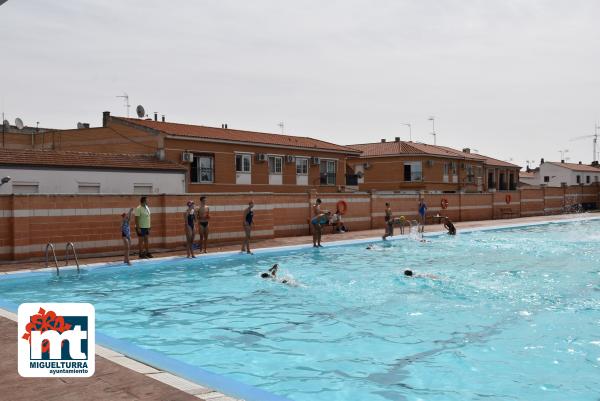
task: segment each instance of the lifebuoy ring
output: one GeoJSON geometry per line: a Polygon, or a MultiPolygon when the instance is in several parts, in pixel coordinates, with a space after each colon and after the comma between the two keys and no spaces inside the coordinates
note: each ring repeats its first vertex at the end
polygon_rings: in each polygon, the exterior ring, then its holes
{"type": "Polygon", "coordinates": [[[505,200],[506,204],[510,204],[512,199],[510,194],[507,194],[505,198],[505,200]]]}
{"type": "Polygon", "coordinates": [[[336,207],[339,211],[341,215],[344,215],[347,211],[347,204],[345,201],[341,200],[337,202],[336,207]]]}
{"type": "Polygon", "coordinates": [[[440,204],[442,208],[443,209],[447,209],[449,204],[448,200],[446,198],[442,198],[440,204]]]}

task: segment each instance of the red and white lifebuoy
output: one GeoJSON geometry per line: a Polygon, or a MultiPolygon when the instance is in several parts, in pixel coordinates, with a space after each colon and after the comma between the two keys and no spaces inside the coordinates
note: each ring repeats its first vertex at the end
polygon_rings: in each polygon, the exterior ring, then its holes
{"type": "Polygon", "coordinates": [[[447,199],[446,198],[442,198],[440,204],[442,209],[447,209],[449,205],[449,203],[447,199]]]}
{"type": "Polygon", "coordinates": [[[510,204],[512,199],[511,195],[509,194],[507,194],[505,198],[505,200],[506,204],[510,204]]]}
{"type": "Polygon", "coordinates": [[[346,202],[342,200],[341,200],[337,202],[336,206],[342,216],[343,215],[347,212],[347,209],[348,207],[346,202]]]}

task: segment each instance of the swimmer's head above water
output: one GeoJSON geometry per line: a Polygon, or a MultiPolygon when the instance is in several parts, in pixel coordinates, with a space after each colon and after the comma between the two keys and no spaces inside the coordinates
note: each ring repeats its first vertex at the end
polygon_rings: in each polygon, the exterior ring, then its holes
{"type": "Polygon", "coordinates": [[[413,275],[413,274],[412,270],[408,269],[407,268],[404,272],[404,275],[407,276],[412,277],[413,275]]]}
{"type": "Polygon", "coordinates": [[[277,273],[278,268],[278,264],[274,264],[268,271],[269,272],[264,272],[261,274],[261,278],[275,278],[277,273]]]}

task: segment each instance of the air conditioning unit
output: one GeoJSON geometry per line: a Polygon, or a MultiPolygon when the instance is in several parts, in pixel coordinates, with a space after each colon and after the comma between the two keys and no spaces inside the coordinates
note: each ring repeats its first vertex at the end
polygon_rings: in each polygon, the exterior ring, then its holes
{"type": "Polygon", "coordinates": [[[371,166],[368,162],[364,162],[366,163],[363,163],[363,167],[365,170],[370,168],[371,166]]]}
{"type": "Polygon", "coordinates": [[[268,159],[267,158],[266,154],[262,153],[258,153],[257,155],[256,153],[256,160],[259,162],[264,162],[268,159]]]}
{"type": "Polygon", "coordinates": [[[294,163],[295,161],[295,156],[291,155],[286,155],[286,162],[289,163],[294,163]]]}
{"type": "Polygon", "coordinates": [[[193,162],[194,156],[194,154],[190,152],[182,152],[182,162],[189,162],[189,163],[193,162]]]}
{"type": "Polygon", "coordinates": [[[427,166],[429,167],[433,167],[434,161],[432,160],[427,160],[427,166]]]}
{"type": "Polygon", "coordinates": [[[320,165],[320,158],[318,157],[311,157],[311,164],[314,165],[320,165]]]}

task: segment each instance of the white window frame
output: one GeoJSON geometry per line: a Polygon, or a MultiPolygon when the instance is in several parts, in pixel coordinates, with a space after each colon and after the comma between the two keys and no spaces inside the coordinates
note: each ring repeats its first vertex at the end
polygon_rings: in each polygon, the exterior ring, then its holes
{"type": "Polygon", "coordinates": [[[308,175],[309,169],[309,159],[304,157],[296,157],[296,175],[308,175]],[[301,170],[307,170],[305,171],[298,172],[299,167],[305,167],[305,169],[301,168],[301,170]]]}
{"type": "Polygon", "coordinates": [[[149,194],[153,193],[153,184],[149,183],[134,183],[133,186],[133,193],[136,194],[144,195],[145,194],[149,194]]]}
{"type": "Polygon", "coordinates": [[[82,182],[78,182],[78,193],[84,194],[88,194],[101,193],[101,184],[99,183],[82,182]]]}
{"type": "Polygon", "coordinates": [[[250,174],[252,170],[252,154],[248,153],[236,153],[235,156],[235,164],[236,172],[239,173],[243,173],[250,174]],[[241,158],[241,162],[242,170],[238,170],[237,166],[237,162],[239,156],[241,158]],[[245,169],[246,165],[245,166],[245,161],[248,161],[248,166],[247,164],[248,169],[247,170],[245,169]]]}
{"type": "Polygon", "coordinates": [[[13,194],[24,194],[39,193],[39,182],[31,182],[17,181],[13,181],[12,184],[12,190],[13,194]],[[26,189],[28,190],[23,190],[26,189]]]}
{"type": "Polygon", "coordinates": [[[283,156],[269,155],[268,156],[268,163],[269,175],[281,175],[283,172],[283,156]],[[279,161],[279,171],[277,171],[277,161],[279,161]]]}

